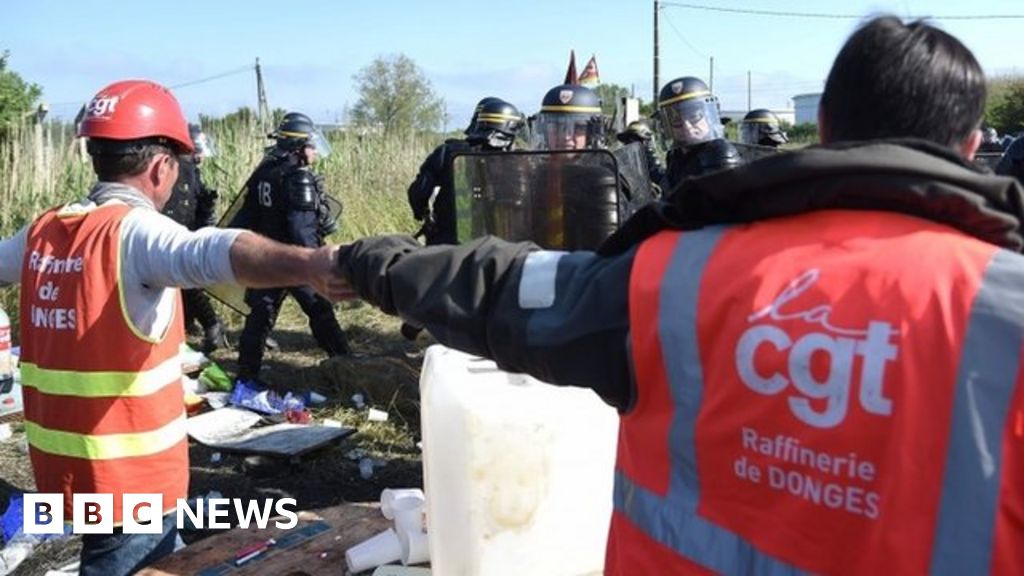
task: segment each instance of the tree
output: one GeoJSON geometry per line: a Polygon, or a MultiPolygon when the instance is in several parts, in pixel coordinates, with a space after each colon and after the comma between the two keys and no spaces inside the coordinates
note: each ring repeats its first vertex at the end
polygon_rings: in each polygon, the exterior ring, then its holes
{"type": "Polygon", "coordinates": [[[25,82],[18,73],[8,70],[9,51],[4,51],[0,56],[0,130],[5,130],[23,119],[34,111],[36,103],[43,91],[38,85],[25,82]]]}
{"type": "Polygon", "coordinates": [[[1005,133],[1016,134],[1024,129],[1024,77],[1005,77],[993,80],[989,85],[989,97],[986,104],[985,122],[996,129],[1001,134],[1005,133]]]}
{"type": "Polygon", "coordinates": [[[355,124],[365,126],[379,126],[385,134],[408,132],[414,130],[436,130],[445,118],[445,101],[435,93],[430,83],[412,59],[402,54],[377,57],[370,65],[361,69],[354,77],[359,98],[351,110],[351,118],[355,124]]]}
{"type": "Polygon", "coordinates": [[[630,95],[630,91],[626,88],[612,83],[603,83],[596,86],[594,89],[601,101],[602,113],[606,116],[610,117],[615,115],[619,101],[622,97],[630,95]]]}

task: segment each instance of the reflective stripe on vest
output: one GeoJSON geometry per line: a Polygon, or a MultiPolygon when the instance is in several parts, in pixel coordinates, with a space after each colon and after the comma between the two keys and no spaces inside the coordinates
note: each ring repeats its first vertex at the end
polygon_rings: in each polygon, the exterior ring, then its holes
{"type": "Polygon", "coordinates": [[[174,356],[153,369],[139,372],[84,372],[68,370],[50,370],[38,367],[35,363],[21,363],[19,367],[26,387],[31,387],[42,393],[54,395],[62,395],[86,398],[144,396],[160,391],[165,386],[176,385],[182,376],[181,359],[174,356]]]}
{"type": "Polygon", "coordinates": [[[164,451],[186,438],[186,419],[184,415],[158,429],[143,432],[99,435],[79,434],[58,430],[48,429],[31,422],[25,421],[25,431],[30,443],[34,448],[56,455],[93,460],[102,460],[131,457],[146,456],[164,451]]]}
{"type": "MultiPolygon", "coordinates": [[[[663,497],[634,483],[620,471],[615,472],[614,507],[650,537],[685,557],[719,573],[787,574],[798,573],[794,568],[761,553],[738,535],[701,518],[697,513],[700,494],[695,455],[695,427],[703,393],[703,376],[696,332],[697,306],[701,277],[712,252],[727,227],[712,227],[697,232],[677,235],[679,240],[664,275],[663,284],[676,286],[678,290],[661,294],[666,297],[658,304],[661,321],[686,326],[687,335],[677,341],[662,341],[662,349],[671,350],[681,361],[666,363],[674,403],[681,407],[674,415],[670,431],[671,478],[668,493],[663,497]]],[[[663,335],[671,332],[658,328],[663,335]]]]}
{"type": "MultiPolygon", "coordinates": [[[[928,571],[937,574],[982,574],[991,571],[1003,465],[1003,444],[1009,406],[1018,383],[1024,322],[1024,271],[1020,255],[994,249],[970,306],[955,379],[947,445],[934,526],[934,541],[929,542],[928,571]]],[[[697,325],[701,285],[709,259],[730,229],[718,227],[682,234],[663,233],[644,244],[648,248],[660,242],[662,251],[671,251],[663,265],[661,285],[674,287],[660,292],[656,308],[660,349],[674,410],[668,433],[669,474],[664,490],[647,488],[618,467],[614,497],[616,512],[653,540],[696,564],[719,573],[780,574],[804,573],[800,568],[761,551],[741,535],[700,515],[702,489],[698,467],[697,426],[706,392],[697,325]]],[[[793,519],[780,518],[780,527],[793,519]]],[[[636,259],[645,258],[643,246],[636,259]]],[[[611,539],[616,537],[615,519],[611,539]]]]}

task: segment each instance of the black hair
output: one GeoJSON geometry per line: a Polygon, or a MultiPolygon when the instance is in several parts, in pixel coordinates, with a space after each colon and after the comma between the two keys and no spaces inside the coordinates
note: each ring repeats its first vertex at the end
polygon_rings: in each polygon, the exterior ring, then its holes
{"type": "Polygon", "coordinates": [[[868,21],[849,38],[837,56],[827,79],[821,103],[826,138],[830,141],[865,140],[882,138],[917,137],[957,148],[979,126],[984,110],[986,87],[984,73],[971,51],[953,36],[923,21],[904,23],[894,16],[879,16],[868,21]]]}
{"type": "Polygon", "coordinates": [[[169,154],[177,160],[178,150],[162,139],[158,140],[148,139],[129,141],[121,141],[97,138],[90,138],[86,147],[91,157],[94,171],[100,181],[109,182],[117,181],[125,177],[135,176],[144,172],[152,159],[158,154],[169,154]]]}

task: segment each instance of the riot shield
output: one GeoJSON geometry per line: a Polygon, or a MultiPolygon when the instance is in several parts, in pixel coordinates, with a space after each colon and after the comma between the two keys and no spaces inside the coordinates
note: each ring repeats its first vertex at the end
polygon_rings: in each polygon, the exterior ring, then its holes
{"type": "Polygon", "coordinates": [[[1003,152],[980,152],[975,155],[974,162],[978,167],[986,168],[990,171],[994,171],[996,167],[999,163],[1003,155],[1003,152]]]}
{"type": "Polygon", "coordinates": [[[456,206],[457,236],[460,242],[490,234],[512,241],[532,241],[547,249],[594,249],[617,228],[629,210],[629,203],[622,191],[616,157],[607,150],[570,151],[467,152],[454,155],[452,163],[452,180],[456,206]]]}
{"type": "MultiPolygon", "coordinates": [[[[251,310],[245,300],[246,288],[238,284],[222,283],[204,288],[207,293],[238,313],[247,316],[251,310]]],[[[248,181],[236,195],[218,222],[216,227],[226,228],[240,209],[245,200],[248,181]]]]}
{"type": "Polygon", "coordinates": [[[746,144],[739,142],[730,141],[740,154],[744,164],[749,163],[761,158],[785,152],[784,150],[770,146],[757,145],[753,144],[746,144]]]}
{"type": "Polygon", "coordinates": [[[626,213],[620,215],[623,220],[642,206],[654,199],[654,195],[651,178],[643,143],[639,142],[634,142],[623,146],[613,151],[616,160],[620,178],[620,185],[628,201],[626,213]]]}

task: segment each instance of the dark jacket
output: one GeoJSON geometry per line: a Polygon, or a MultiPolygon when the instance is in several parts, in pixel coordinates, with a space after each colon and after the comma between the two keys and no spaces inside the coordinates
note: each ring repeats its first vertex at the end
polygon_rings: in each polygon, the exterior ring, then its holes
{"type": "Polygon", "coordinates": [[[424,222],[423,230],[427,244],[453,244],[457,242],[455,204],[451,174],[451,163],[456,154],[473,150],[477,148],[465,140],[449,139],[435,149],[423,162],[415,179],[410,185],[407,192],[408,200],[414,218],[424,222]],[[436,187],[439,191],[433,202],[433,211],[430,210],[430,199],[436,187]]]}
{"type": "Polygon", "coordinates": [[[686,181],[665,198],[637,214],[597,252],[548,253],[557,266],[550,276],[554,297],[539,305],[528,298],[531,286],[521,285],[527,255],[539,249],[531,243],[511,244],[489,236],[457,247],[420,248],[411,238],[394,236],[364,239],[351,245],[339,256],[342,271],[361,297],[384,310],[426,327],[442,344],[494,359],[503,370],[527,373],[551,383],[592,388],[611,405],[627,410],[634,398],[629,351],[629,278],[637,245],[661,230],[695,229],[712,224],[738,223],[833,209],[872,211],[898,212],[942,223],[985,241],[1018,252],[1023,247],[1024,190],[1016,180],[983,173],[944,148],[922,142],[845,143],[765,158],[737,169],[686,181]]]}
{"type": "Polygon", "coordinates": [[[217,191],[206,186],[203,182],[198,164],[189,157],[180,157],[179,162],[179,176],[173,188],[172,193],[164,207],[162,212],[177,222],[192,230],[196,230],[202,227],[215,225],[215,209],[218,196],[217,191]]]}
{"type": "Polygon", "coordinates": [[[270,153],[260,164],[247,181],[243,204],[229,226],[247,228],[283,243],[309,247],[319,247],[323,242],[320,213],[323,207],[322,180],[300,161],[297,155],[270,153]]]}

